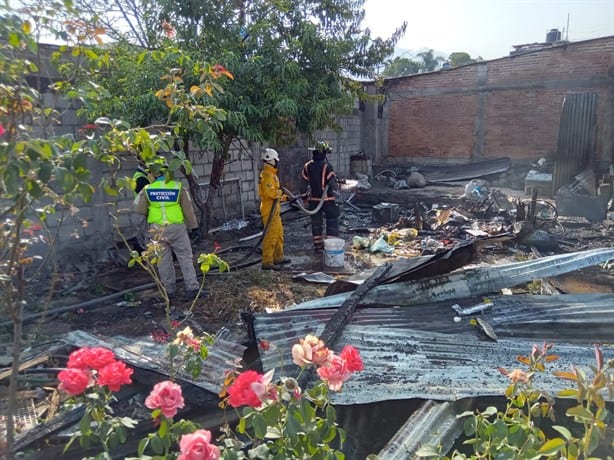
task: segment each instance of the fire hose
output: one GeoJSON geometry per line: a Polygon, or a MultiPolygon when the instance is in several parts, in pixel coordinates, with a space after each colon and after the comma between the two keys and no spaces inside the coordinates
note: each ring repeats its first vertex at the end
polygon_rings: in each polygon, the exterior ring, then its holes
{"type": "MultiPolygon", "coordinates": [[[[301,211],[309,215],[314,215],[318,213],[324,204],[326,194],[328,190],[328,185],[326,185],[318,204],[313,210],[309,210],[304,207],[301,201],[297,200],[301,195],[295,195],[286,188],[282,187],[283,190],[290,199],[289,201],[295,202],[301,211]]],[[[238,261],[241,262],[249,258],[260,246],[270,226],[275,209],[280,199],[275,199],[272,203],[270,212],[261,235],[245,256],[244,256],[238,261]]],[[[243,264],[235,264],[236,269],[245,265],[243,264]]],[[[220,251],[219,254],[226,251],[220,251]]],[[[230,250],[233,248],[229,248],[226,250],[230,250]]],[[[249,266],[250,264],[244,264],[249,266]]]]}
{"type": "Polygon", "coordinates": [[[304,207],[301,200],[297,200],[301,195],[293,195],[291,191],[282,186],[283,191],[292,199],[290,201],[294,202],[299,208],[303,213],[310,215],[314,215],[318,213],[323,206],[328,189],[328,185],[326,185],[324,189],[322,194],[322,198],[316,199],[319,201],[317,206],[313,210],[309,210],[304,207]]]}

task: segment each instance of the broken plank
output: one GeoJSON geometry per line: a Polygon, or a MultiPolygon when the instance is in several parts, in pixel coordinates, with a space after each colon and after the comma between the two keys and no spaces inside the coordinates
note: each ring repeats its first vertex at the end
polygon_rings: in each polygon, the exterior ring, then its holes
{"type": "MultiPolygon", "coordinates": [[[[41,364],[49,360],[50,356],[49,353],[44,353],[37,357],[28,360],[22,363],[19,367],[20,372],[31,367],[41,364]]],[[[12,368],[1,373],[0,374],[0,381],[8,377],[12,374],[12,368]]]]}

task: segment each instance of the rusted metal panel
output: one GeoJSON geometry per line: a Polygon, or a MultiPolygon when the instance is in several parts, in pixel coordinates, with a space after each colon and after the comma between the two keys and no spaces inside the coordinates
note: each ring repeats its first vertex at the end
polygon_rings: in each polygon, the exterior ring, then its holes
{"type": "Polygon", "coordinates": [[[555,192],[562,186],[570,182],[577,173],[587,167],[590,161],[594,159],[596,140],[596,129],[598,94],[590,92],[567,95],[564,99],[562,107],[557,144],[557,149],[553,175],[553,188],[555,192]]]}
{"type": "MultiPolygon", "coordinates": [[[[555,276],[606,262],[614,258],[614,248],[599,248],[590,250],[549,256],[527,261],[495,266],[469,268],[445,275],[405,282],[376,286],[364,298],[360,305],[408,306],[417,304],[483,295],[499,292],[503,288],[516,286],[533,280],[555,276]]],[[[340,306],[349,293],[342,293],[306,302],[288,308],[290,309],[305,309],[340,306]]]]}

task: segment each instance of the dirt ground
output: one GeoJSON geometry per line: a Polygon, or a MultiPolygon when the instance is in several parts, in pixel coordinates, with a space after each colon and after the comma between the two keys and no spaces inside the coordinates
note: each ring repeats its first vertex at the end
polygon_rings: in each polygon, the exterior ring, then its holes
{"type": "MultiPolygon", "coordinates": [[[[194,244],[194,255],[213,252],[218,247],[219,255],[233,267],[244,266],[226,273],[213,272],[206,274],[204,286],[208,293],[206,298],[197,300],[193,305],[180,299],[173,301],[170,310],[166,310],[156,290],[148,286],[153,282],[144,271],[116,261],[88,270],[61,274],[60,295],[43,316],[25,324],[28,336],[46,340],[51,336],[77,329],[104,336],[120,335],[130,337],[151,336],[162,340],[173,332],[170,328],[189,325],[197,332],[218,333],[223,330],[237,341],[246,340],[246,332],[241,313],[274,311],[324,295],[327,285],[298,280],[295,275],[323,271],[323,252],[313,252],[311,242],[309,217],[297,210],[289,210],[283,214],[286,256],[292,260],[282,271],[263,271],[260,267],[259,238],[253,236],[262,228],[258,216],[249,216],[247,227],[236,230],[221,230],[194,244]]],[[[354,248],[352,244],[354,238],[375,240],[378,235],[401,229],[405,216],[410,215],[416,201],[429,203],[427,208],[437,206],[448,208],[457,206],[464,189],[457,187],[429,187],[425,189],[392,191],[384,187],[378,187],[357,196],[346,195],[350,202],[343,207],[340,237],[347,241],[343,273],[332,273],[337,277],[343,277],[400,257],[412,257],[452,246],[462,238],[472,238],[466,234],[459,236],[458,229],[449,225],[435,230],[425,230],[416,238],[400,242],[391,254],[374,253],[367,249],[354,248]],[[400,204],[399,222],[384,224],[372,223],[372,204],[392,200],[400,204]]],[[[559,217],[559,225],[551,230],[560,243],[556,249],[540,253],[568,252],[600,247],[614,247],[614,222],[590,223],[583,219],[559,217]]],[[[592,267],[556,279],[562,292],[614,292],[614,277],[612,268],[592,267]]],[[[498,263],[536,256],[536,249],[513,241],[494,243],[480,249],[477,262],[498,263]]],[[[475,218],[475,227],[492,232],[504,230],[494,217],[483,219],[475,218]]],[[[41,312],[26,311],[26,316],[41,312]]]]}

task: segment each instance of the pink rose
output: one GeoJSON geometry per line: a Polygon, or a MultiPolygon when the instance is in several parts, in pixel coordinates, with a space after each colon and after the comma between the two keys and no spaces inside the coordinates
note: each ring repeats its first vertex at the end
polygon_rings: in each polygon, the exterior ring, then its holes
{"type": "Polygon", "coordinates": [[[156,384],[149,395],[146,399],[145,404],[149,409],[160,409],[163,414],[166,418],[171,418],[175,416],[178,409],[184,408],[184,400],[182,396],[182,391],[181,386],[170,381],[164,381],[156,384]]]}
{"type": "Polygon", "coordinates": [[[354,347],[350,345],[346,345],[341,352],[339,356],[346,361],[347,365],[349,371],[354,372],[360,371],[364,370],[364,366],[362,360],[358,351],[354,347]]]}
{"type": "Polygon", "coordinates": [[[58,372],[58,378],[60,382],[58,388],[59,390],[74,396],[78,395],[85,391],[92,379],[90,371],[82,369],[73,368],[69,368],[58,372]]]}
{"type": "Polygon", "coordinates": [[[305,365],[314,364],[322,366],[327,364],[332,354],[332,353],[324,344],[324,342],[317,337],[312,335],[307,335],[304,339],[300,339],[300,343],[293,346],[292,351],[293,362],[303,368],[305,365]]]}
{"type": "Polygon", "coordinates": [[[0,125],[0,136],[3,136],[5,133],[5,129],[1,123],[0,125]]]}
{"type": "Polygon", "coordinates": [[[334,354],[328,366],[318,368],[317,372],[321,379],[326,382],[330,390],[335,391],[340,391],[343,383],[350,377],[351,373],[345,360],[334,354]]]}
{"type": "Polygon", "coordinates": [[[186,344],[188,347],[192,348],[193,351],[198,353],[200,350],[201,346],[201,342],[199,339],[193,338],[189,338],[191,339],[187,339],[186,344]]]}
{"type": "Polygon", "coordinates": [[[180,453],[177,460],[220,460],[220,452],[217,446],[210,443],[211,439],[211,433],[207,430],[200,429],[190,434],[183,435],[180,440],[180,453]]]}
{"type": "Polygon", "coordinates": [[[109,390],[115,392],[119,391],[122,385],[132,383],[130,376],[134,373],[133,369],[127,367],[125,363],[121,361],[115,361],[98,370],[98,376],[97,383],[101,386],[107,386],[109,390]]]}

